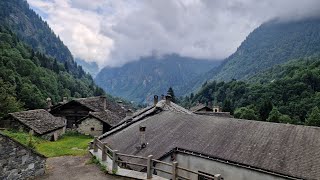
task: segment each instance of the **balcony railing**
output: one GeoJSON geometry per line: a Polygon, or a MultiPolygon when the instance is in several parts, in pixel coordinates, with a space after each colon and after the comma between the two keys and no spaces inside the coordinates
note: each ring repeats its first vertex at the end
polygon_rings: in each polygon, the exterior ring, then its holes
{"type": "Polygon", "coordinates": [[[141,167],[146,168],[147,172],[147,179],[151,179],[153,174],[152,172],[155,170],[161,172],[168,174],[171,178],[173,180],[183,179],[187,180],[191,180],[192,179],[188,177],[184,177],[181,173],[182,171],[197,175],[209,180],[223,180],[223,179],[220,174],[216,174],[212,176],[199,172],[186,168],[179,166],[178,162],[174,162],[170,163],[155,159],[154,160],[152,154],[147,157],[138,156],[120,153],[118,150],[114,150],[112,149],[102,142],[96,137],[95,136],[93,143],[91,147],[91,149],[92,147],[94,152],[98,152],[98,149],[100,149],[102,153],[102,161],[106,161],[108,156],[112,161],[112,172],[117,172],[120,164],[123,164],[137,166],[141,167]],[[145,164],[141,164],[134,162],[127,161],[123,161],[118,157],[126,157],[136,159],[145,160],[146,162],[145,164]],[[163,169],[158,167],[154,167],[153,164],[156,163],[161,164],[163,165],[168,167],[169,168],[165,169],[163,169]],[[172,169],[168,171],[169,170],[166,169],[172,169]]]}

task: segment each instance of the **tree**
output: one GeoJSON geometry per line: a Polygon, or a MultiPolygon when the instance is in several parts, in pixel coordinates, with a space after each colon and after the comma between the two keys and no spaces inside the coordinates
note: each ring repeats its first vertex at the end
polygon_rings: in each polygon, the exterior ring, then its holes
{"type": "Polygon", "coordinates": [[[297,122],[293,119],[289,118],[291,117],[287,115],[281,115],[279,118],[279,122],[282,123],[296,124],[297,122]]]}
{"type": "Polygon", "coordinates": [[[310,112],[306,120],[305,124],[309,126],[319,126],[320,128],[320,111],[318,107],[317,106],[313,108],[311,112],[311,114],[310,112]]]}
{"type": "Polygon", "coordinates": [[[262,121],[266,121],[269,115],[269,114],[273,108],[273,106],[270,100],[264,100],[264,101],[261,106],[259,110],[260,117],[262,121]]]}
{"type": "Polygon", "coordinates": [[[257,117],[254,110],[247,107],[242,107],[237,109],[236,109],[234,113],[234,117],[237,118],[244,119],[253,120],[257,120],[257,117]]]}
{"type": "Polygon", "coordinates": [[[269,116],[267,120],[269,122],[275,122],[279,123],[280,122],[279,120],[281,115],[283,115],[278,111],[279,110],[275,107],[274,106],[269,114],[269,116]]]}
{"type": "Polygon", "coordinates": [[[229,99],[225,99],[224,103],[223,101],[222,110],[224,112],[232,112],[231,101],[229,99]]]}
{"type": "Polygon", "coordinates": [[[172,87],[170,87],[167,92],[167,95],[170,95],[172,99],[172,102],[176,102],[175,95],[172,87]]]}
{"type": "Polygon", "coordinates": [[[0,118],[7,114],[8,113],[15,112],[21,110],[22,110],[22,103],[18,102],[14,96],[15,95],[14,88],[12,87],[7,83],[5,83],[0,77],[0,118]]]}

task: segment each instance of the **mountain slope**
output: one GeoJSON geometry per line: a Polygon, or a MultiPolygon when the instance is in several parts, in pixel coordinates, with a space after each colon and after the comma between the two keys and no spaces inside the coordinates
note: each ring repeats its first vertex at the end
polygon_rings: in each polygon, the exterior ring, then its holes
{"type": "Polygon", "coordinates": [[[34,51],[40,52],[46,54],[55,58],[60,62],[64,63],[73,74],[81,76],[85,73],[74,61],[71,53],[67,47],[63,43],[54,33],[45,21],[29,7],[27,1],[23,0],[2,0],[0,3],[0,20],[1,24],[6,26],[16,34],[19,39],[23,41],[34,49],[34,51]]]}
{"type": "Polygon", "coordinates": [[[286,62],[291,59],[310,56],[320,51],[320,19],[305,19],[305,20],[286,22],[271,21],[263,24],[251,33],[241,45],[236,52],[226,59],[219,69],[220,70],[213,73],[211,78],[218,80],[245,79],[272,66],[286,62]]]}
{"type": "MultiPolygon", "coordinates": [[[[264,105],[269,102],[281,112],[279,113],[290,116],[282,123],[304,124],[306,119],[314,107],[320,107],[320,56],[315,56],[291,61],[267,70],[261,74],[257,74],[256,77],[251,77],[250,82],[238,81],[234,80],[227,82],[221,82],[213,81],[202,87],[200,91],[193,96],[189,96],[185,98],[182,104],[186,107],[194,105],[199,101],[203,103],[213,102],[213,104],[218,104],[224,108],[234,110],[241,107],[245,107],[253,111],[254,119],[259,120],[266,120],[263,115],[266,107],[264,105]]],[[[279,118],[276,122],[283,122],[279,118]]]]}
{"type": "Polygon", "coordinates": [[[207,71],[220,63],[221,62],[213,61],[198,60],[190,58],[181,57],[177,55],[167,55],[159,59],[152,57],[144,58],[138,61],[132,62],[120,67],[113,68],[107,67],[101,70],[95,79],[95,82],[103,88],[107,92],[113,95],[120,96],[139,103],[145,102],[147,97],[151,97],[155,94],[165,94],[169,87],[172,86],[177,96],[181,95],[182,90],[181,89],[185,83],[190,81],[198,76],[202,73],[207,71]]]}
{"type": "Polygon", "coordinates": [[[0,84],[3,84],[4,89],[0,96],[1,101],[0,109],[1,113],[6,112],[15,111],[25,107],[27,109],[46,108],[46,100],[49,96],[55,103],[61,101],[63,96],[70,97],[84,97],[96,95],[101,95],[105,92],[93,84],[93,80],[88,77],[77,78],[70,74],[63,64],[54,59],[43,54],[42,53],[34,52],[32,48],[19,40],[11,31],[0,25],[0,84]],[[18,102],[16,106],[9,109],[10,110],[3,110],[8,108],[2,105],[7,103],[7,98],[11,99],[11,103],[18,102]]]}

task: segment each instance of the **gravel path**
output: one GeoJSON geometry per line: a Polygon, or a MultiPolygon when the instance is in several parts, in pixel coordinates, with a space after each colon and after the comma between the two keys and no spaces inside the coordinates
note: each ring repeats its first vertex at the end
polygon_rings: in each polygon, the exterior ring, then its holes
{"type": "Polygon", "coordinates": [[[103,173],[95,164],[86,164],[86,163],[90,158],[89,154],[85,156],[68,156],[49,158],[47,160],[47,170],[45,175],[40,177],[36,178],[36,180],[106,180],[110,179],[115,180],[129,180],[129,178],[125,178],[117,176],[113,176],[108,174],[103,173]]]}

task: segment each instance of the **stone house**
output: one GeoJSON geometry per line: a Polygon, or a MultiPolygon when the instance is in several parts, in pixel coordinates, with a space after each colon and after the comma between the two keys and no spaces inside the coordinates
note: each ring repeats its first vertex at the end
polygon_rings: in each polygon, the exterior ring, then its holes
{"type": "Polygon", "coordinates": [[[99,96],[101,97],[97,97],[81,98],[72,100],[68,102],[64,101],[64,102],[54,106],[50,108],[50,113],[54,115],[55,116],[61,117],[65,117],[67,120],[67,128],[77,128],[78,124],[76,123],[81,119],[89,115],[90,112],[98,112],[102,111],[107,110],[111,111],[118,116],[118,117],[123,118],[126,116],[126,112],[125,108],[116,103],[109,100],[104,96],[99,96]]]}
{"type": "Polygon", "coordinates": [[[46,165],[45,167],[46,161],[46,157],[27,147],[20,143],[5,135],[0,132],[0,179],[31,179],[37,176],[45,174],[46,165]]]}
{"type": "Polygon", "coordinates": [[[104,111],[95,112],[91,112],[85,117],[77,121],[78,126],[77,130],[79,133],[86,134],[93,136],[99,136],[105,133],[120,122],[121,118],[112,112],[108,110],[104,110],[104,111]]]}
{"type": "Polygon", "coordinates": [[[199,104],[190,108],[190,111],[195,112],[213,112],[213,109],[207,106],[202,104],[199,104]]]}
{"type": "Polygon", "coordinates": [[[9,116],[2,122],[4,122],[3,127],[27,132],[31,132],[35,135],[51,141],[56,141],[59,137],[65,133],[66,120],[63,118],[54,116],[47,111],[42,109],[37,109],[39,110],[20,111],[22,112],[9,113],[9,116]]]}
{"type": "MultiPolygon", "coordinates": [[[[156,106],[147,108],[138,112],[132,118],[120,123],[110,131],[99,137],[102,142],[106,143],[112,148],[117,150],[121,153],[147,157],[149,155],[153,155],[153,158],[171,163],[177,161],[179,166],[208,174],[220,174],[225,179],[252,180],[277,179],[320,179],[320,155],[319,151],[320,145],[320,128],[316,127],[265,122],[214,116],[203,116],[185,112],[180,110],[173,102],[167,109],[158,104],[156,106]],[[142,135],[139,129],[143,126],[145,130],[142,135]]],[[[141,164],[146,162],[139,159],[129,159],[121,156],[121,160],[141,164]]],[[[182,175],[191,179],[200,179],[204,177],[197,177],[187,172],[182,172],[182,175]]],[[[170,178],[167,174],[154,170],[153,172],[159,176],[170,178]]],[[[155,168],[165,169],[164,165],[154,163],[155,168]]],[[[133,166],[129,168],[141,171],[145,171],[145,169],[133,166]]],[[[171,171],[168,166],[166,171],[171,171]]]]}

